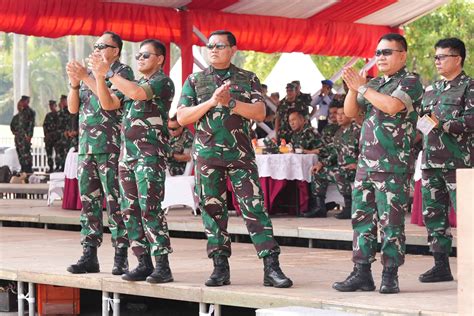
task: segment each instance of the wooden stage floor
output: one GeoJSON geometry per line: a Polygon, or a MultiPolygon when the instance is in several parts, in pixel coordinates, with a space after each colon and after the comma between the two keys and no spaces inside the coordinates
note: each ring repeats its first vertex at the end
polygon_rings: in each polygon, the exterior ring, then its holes
{"type": "MultiPolygon", "coordinates": [[[[233,255],[230,260],[232,285],[218,288],[207,288],[202,284],[212,271],[212,263],[205,254],[205,240],[171,238],[174,253],[169,256],[175,282],[162,285],[152,285],[145,282],[127,282],[110,274],[113,258],[113,250],[110,244],[110,235],[104,236],[104,244],[99,250],[99,254],[102,272],[97,274],[73,275],[66,271],[66,267],[77,260],[81,251],[78,232],[63,231],[34,228],[0,227],[0,279],[5,279],[91,289],[95,290],[187,301],[254,308],[263,308],[283,306],[304,306],[352,312],[364,315],[455,315],[457,306],[457,281],[434,284],[423,284],[418,282],[417,276],[433,264],[430,256],[408,255],[405,265],[400,268],[400,283],[401,293],[394,295],[384,295],[374,292],[339,293],[331,288],[332,282],[344,279],[352,268],[350,251],[319,249],[310,249],[302,247],[283,247],[280,259],[284,272],[294,280],[294,287],[289,289],[266,288],[262,284],[263,271],[261,262],[256,256],[253,246],[249,244],[233,243],[233,255]]],[[[374,278],[378,286],[381,279],[381,266],[378,260],[373,264],[374,278]]],[[[456,274],[456,258],[451,258],[454,276],[456,274]]],[[[171,214],[171,222],[179,222],[176,214],[171,214]]],[[[136,265],[136,259],[131,255],[130,263],[132,267],[136,265]]],[[[78,212],[67,212],[69,217],[74,218],[78,212]]],[[[2,214],[6,210],[2,206],[2,214]]],[[[329,218],[326,223],[332,223],[329,218]]],[[[278,220],[278,226],[283,227],[278,220]]]]}
{"type": "MultiPolygon", "coordinates": [[[[352,230],[350,220],[338,220],[333,217],[334,212],[330,212],[328,218],[300,218],[292,216],[271,216],[274,227],[275,236],[320,240],[352,241],[352,230]]],[[[0,199],[0,222],[7,221],[27,222],[47,224],[58,224],[79,225],[79,211],[63,210],[60,205],[62,201],[56,201],[53,206],[48,207],[45,200],[0,199]]],[[[204,229],[200,216],[193,216],[190,209],[172,208],[169,212],[167,217],[170,231],[196,232],[202,233],[204,229]]],[[[409,214],[406,218],[406,235],[407,245],[426,246],[426,229],[410,223],[409,214]]],[[[246,227],[241,217],[230,216],[228,229],[231,234],[248,234],[246,227]]],[[[456,237],[456,228],[452,228],[452,235],[456,237]]],[[[453,246],[456,247],[456,238],[453,239],[453,246]]]]}

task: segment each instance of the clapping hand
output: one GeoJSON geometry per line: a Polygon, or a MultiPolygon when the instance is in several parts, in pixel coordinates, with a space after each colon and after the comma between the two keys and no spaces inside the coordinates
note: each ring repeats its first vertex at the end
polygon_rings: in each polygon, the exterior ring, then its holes
{"type": "Polygon", "coordinates": [[[104,57],[98,52],[94,52],[89,56],[88,65],[96,78],[101,77],[105,77],[109,69],[110,69],[110,65],[104,57]]]}
{"type": "Polygon", "coordinates": [[[79,85],[81,80],[83,80],[88,77],[87,70],[87,69],[77,61],[72,61],[67,63],[66,67],[66,71],[69,79],[70,84],[74,86],[78,86],[79,85]]]}
{"type": "Polygon", "coordinates": [[[365,71],[360,72],[362,73],[358,73],[354,68],[350,67],[346,67],[343,71],[343,79],[346,83],[350,90],[355,91],[357,91],[359,87],[367,83],[367,72],[365,71]]]}

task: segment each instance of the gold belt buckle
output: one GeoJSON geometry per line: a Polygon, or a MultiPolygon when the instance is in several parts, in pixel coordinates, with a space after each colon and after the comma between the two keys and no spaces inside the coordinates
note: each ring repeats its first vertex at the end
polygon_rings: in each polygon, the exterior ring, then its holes
{"type": "Polygon", "coordinates": [[[318,120],[327,120],[327,117],[325,116],[321,116],[323,115],[319,116],[318,120]]]}

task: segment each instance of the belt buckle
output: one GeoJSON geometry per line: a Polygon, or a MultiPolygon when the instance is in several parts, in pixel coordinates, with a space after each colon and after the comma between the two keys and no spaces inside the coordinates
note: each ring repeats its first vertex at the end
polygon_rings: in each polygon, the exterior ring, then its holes
{"type": "Polygon", "coordinates": [[[327,120],[327,117],[322,115],[320,116],[319,116],[318,120],[327,120]]]}

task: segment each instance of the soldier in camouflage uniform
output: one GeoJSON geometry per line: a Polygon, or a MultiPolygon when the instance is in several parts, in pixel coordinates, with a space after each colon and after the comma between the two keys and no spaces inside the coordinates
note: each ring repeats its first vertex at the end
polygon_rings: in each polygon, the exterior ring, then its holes
{"type": "MultiPolygon", "coordinates": [[[[124,103],[124,117],[121,129],[121,151],[119,168],[120,188],[122,199],[121,207],[124,215],[132,250],[137,257],[139,263],[137,267],[123,275],[122,279],[129,281],[146,281],[152,283],[164,283],[174,281],[169,267],[168,254],[172,252],[166,218],[161,203],[164,197],[164,190],[166,166],[166,159],[170,152],[168,126],[168,114],[174,94],[174,85],[170,78],[165,75],[162,69],[166,56],[165,46],[157,40],[145,40],[140,45],[140,51],[135,57],[138,62],[138,69],[144,76],[136,83],[115,75],[109,78],[115,87],[131,100],[124,103]],[[151,256],[156,258],[156,268],[153,267],[151,256]]],[[[92,60],[92,68],[95,74],[102,79],[98,84],[98,91],[103,108],[109,110],[120,108],[120,100],[116,98],[111,102],[105,78],[110,66],[102,61],[101,56],[95,56],[92,60]]]]}
{"type": "Polygon", "coordinates": [[[375,256],[377,245],[377,225],[380,225],[381,243],[381,261],[383,268],[380,293],[399,293],[398,276],[398,267],[404,263],[405,245],[404,220],[408,208],[409,194],[410,151],[412,147],[416,132],[415,128],[417,117],[415,110],[419,110],[423,91],[418,75],[407,72],[405,67],[407,52],[406,38],[398,34],[385,34],[379,41],[376,52],[376,65],[385,76],[372,79],[366,85],[366,78],[351,68],[344,69],[343,77],[350,89],[345,99],[344,108],[346,115],[353,117],[357,115],[360,107],[367,110],[361,131],[360,150],[352,199],[352,224],[354,232],[353,245],[353,254],[354,270],[345,281],[334,283],[333,288],[340,291],[374,290],[375,286],[371,271],[371,263],[375,261],[375,256]]]}
{"type": "Polygon", "coordinates": [[[443,77],[426,88],[422,103],[422,113],[431,113],[432,118],[437,124],[428,134],[423,137],[422,172],[422,185],[423,215],[428,234],[428,242],[435,260],[435,266],[418,277],[421,282],[437,282],[453,280],[449,264],[449,255],[451,251],[452,239],[448,217],[450,205],[456,210],[456,168],[473,168],[472,156],[474,149],[474,80],[463,71],[463,66],[466,54],[465,44],[457,38],[447,38],[437,42],[435,46],[435,62],[438,73],[443,77]]]}
{"type": "Polygon", "coordinates": [[[54,149],[56,161],[56,167],[58,162],[59,148],[58,144],[61,136],[60,132],[58,128],[58,117],[57,106],[56,101],[50,99],[49,104],[50,112],[46,114],[43,124],[44,136],[45,148],[46,150],[48,167],[49,167],[48,173],[54,172],[53,149],[54,149]]]}
{"type": "MultiPolygon", "coordinates": [[[[354,181],[359,151],[359,145],[360,129],[354,124],[352,124],[351,119],[345,115],[342,103],[337,110],[337,122],[340,127],[334,135],[333,144],[328,151],[328,155],[322,156],[320,160],[313,168],[312,194],[316,196],[316,207],[314,213],[307,214],[306,217],[325,217],[327,212],[325,205],[325,198],[329,182],[335,183],[344,200],[344,207],[342,211],[334,216],[339,219],[349,219],[351,215],[352,200],[351,195],[352,190],[351,185],[354,181]]],[[[331,125],[327,125],[326,128],[331,125]]]]}
{"type": "Polygon", "coordinates": [[[33,173],[32,165],[33,165],[31,149],[31,140],[33,136],[35,121],[35,111],[29,107],[30,97],[28,96],[22,96],[17,106],[18,110],[18,114],[13,118],[10,127],[14,137],[15,145],[18,157],[21,167],[21,172],[33,173]]]}
{"type": "Polygon", "coordinates": [[[272,223],[264,207],[263,195],[259,180],[254,151],[249,136],[250,120],[262,121],[265,117],[265,105],[262,98],[260,82],[255,74],[238,68],[231,63],[231,58],[237,51],[236,40],[233,34],[227,31],[216,31],[211,34],[207,47],[211,66],[203,71],[190,75],[184,84],[177,114],[180,125],[194,123],[196,131],[193,148],[193,157],[196,164],[195,169],[196,193],[199,198],[205,230],[208,238],[207,252],[209,257],[213,259],[214,271],[206,282],[206,286],[220,286],[230,284],[230,273],[228,258],[231,254],[231,241],[227,228],[228,217],[226,195],[226,177],[230,178],[251,237],[259,256],[264,262],[264,286],[287,287],[292,286],[292,281],[286,277],[280,269],[278,257],[280,249],[273,235],[272,223]]]}
{"type": "MultiPolygon", "coordinates": [[[[118,275],[125,273],[128,269],[127,251],[129,246],[129,241],[120,206],[120,200],[118,178],[118,161],[120,149],[120,127],[122,119],[122,113],[120,109],[107,111],[102,108],[98,98],[96,83],[101,78],[96,78],[83,66],[77,60],[67,64],[67,72],[70,82],[70,89],[68,97],[68,106],[70,113],[79,113],[79,158],[78,179],[82,205],[80,220],[81,224],[81,243],[83,247],[83,255],[76,264],[71,265],[67,270],[72,273],[100,272],[99,264],[97,256],[97,248],[102,244],[103,230],[102,208],[105,197],[107,207],[109,227],[112,235],[112,244],[115,249],[114,264],[111,274],[118,275]]],[[[104,59],[111,63],[111,75],[121,76],[129,80],[133,80],[133,73],[130,67],[123,64],[119,61],[122,44],[122,40],[117,34],[110,32],[105,32],[97,41],[94,47],[94,53],[100,53],[104,59]]],[[[125,96],[114,88],[114,97],[122,103],[125,96]]],[[[111,87],[112,83],[107,79],[107,86],[111,87]]]]}
{"type": "Polygon", "coordinates": [[[291,110],[289,114],[289,124],[292,131],[290,135],[290,141],[294,149],[300,148],[304,151],[302,152],[308,154],[314,153],[318,153],[323,145],[320,137],[316,130],[311,127],[307,126],[305,117],[303,113],[296,110],[291,110]]]}
{"type": "Polygon", "coordinates": [[[339,100],[334,98],[331,102],[328,112],[328,124],[322,129],[321,136],[323,143],[325,148],[329,148],[333,146],[333,140],[334,136],[339,129],[339,125],[337,121],[337,114],[338,108],[344,104],[339,100]]]}
{"type": "Polygon", "coordinates": [[[168,123],[168,129],[170,133],[171,137],[170,142],[171,151],[168,160],[168,169],[171,176],[180,175],[184,173],[186,166],[187,162],[191,160],[191,149],[194,137],[190,130],[185,127],[181,126],[178,122],[176,116],[173,116],[168,123]]]}
{"type": "Polygon", "coordinates": [[[69,134],[69,131],[71,123],[71,115],[67,107],[67,96],[62,95],[60,99],[59,105],[58,118],[58,128],[60,132],[60,138],[58,144],[58,151],[59,153],[56,158],[56,171],[64,171],[65,160],[70,147],[71,147],[71,138],[69,134]]]}
{"type": "Polygon", "coordinates": [[[286,87],[287,95],[281,102],[277,109],[275,120],[275,131],[277,135],[279,143],[283,138],[288,144],[291,140],[291,129],[289,125],[289,113],[294,110],[298,111],[304,114],[305,119],[308,120],[309,116],[309,112],[308,105],[304,103],[302,99],[297,99],[296,90],[296,86],[292,83],[288,83],[286,87]]]}

